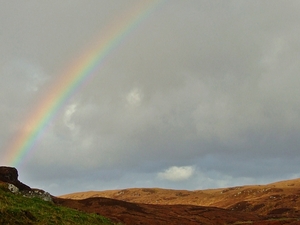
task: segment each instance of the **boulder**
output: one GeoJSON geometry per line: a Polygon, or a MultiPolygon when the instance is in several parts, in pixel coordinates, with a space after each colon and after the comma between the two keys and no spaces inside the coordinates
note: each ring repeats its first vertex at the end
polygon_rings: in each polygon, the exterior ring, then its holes
{"type": "Polygon", "coordinates": [[[19,193],[19,189],[14,185],[9,183],[8,185],[8,189],[13,193],[19,193]]]}
{"type": "Polygon", "coordinates": [[[39,189],[33,189],[30,191],[22,191],[21,194],[25,197],[32,198],[36,197],[41,199],[45,201],[52,202],[52,196],[47,192],[43,190],[39,189]]]}
{"type": "Polygon", "coordinates": [[[24,184],[18,180],[18,172],[16,168],[12,167],[10,167],[0,166],[0,182],[4,182],[8,184],[8,190],[15,194],[20,194],[24,197],[34,198],[35,197],[42,199],[46,201],[52,202],[52,197],[49,193],[39,189],[30,188],[30,187],[24,184]]]}
{"type": "Polygon", "coordinates": [[[16,168],[12,167],[0,166],[0,181],[5,182],[11,184],[12,184],[16,187],[21,191],[28,191],[32,189],[28,186],[24,184],[18,180],[18,172],[16,168]]]}

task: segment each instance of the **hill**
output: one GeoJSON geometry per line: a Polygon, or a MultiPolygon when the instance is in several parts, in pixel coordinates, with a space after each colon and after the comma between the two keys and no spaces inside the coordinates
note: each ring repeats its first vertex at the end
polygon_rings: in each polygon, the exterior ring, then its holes
{"type": "Polygon", "coordinates": [[[260,220],[260,217],[256,215],[242,212],[236,212],[224,209],[213,207],[207,207],[187,205],[160,205],[148,204],[134,203],[106,198],[98,197],[90,198],[79,200],[66,199],[58,198],[53,200],[57,204],[84,211],[85,212],[89,212],[98,213],[113,220],[113,221],[120,222],[130,225],[150,224],[161,225],[200,225],[198,224],[207,225],[213,225],[236,224],[248,221],[256,221],[260,220]]]}
{"type": "Polygon", "coordinates": [[[23,183],[18,180],[18,172],[16,168],[10,167],[0,166],[0,224],[15,225],[15,224],[22,225],[29,225],[33,224],[42,225],[49,225],[53,224],[68,225],[70,224],[75,225],[83,224],[88,225],[92,224],[107,225],[112,225],[115,224],[108,219],[99,215],[85,213],[72,209],[56,205],[53,201],[54,197],[47,192],[39,189],[34,189],[23,183]]]}
{"type": "Polygon", "coordinates": [[[299,200],[300,190],[300,179],[279,182],[266,185],[257,185],[233,187],[218,189],[191,191],[183,190],[171,190],[156,188],[137,188],[96,192],[84,192],[71,194],[64,196],[56,197],[42,190],[32,188],[18,180],[18,171],[11,167],[0,167],[0,224],[66,224],[102,224],[109,225],[114,223],[136,225],[146,224],[191,225],[237,225],[241,224],[264,225],[293,225],[300,224],[299,200]]]}
{"type": "Polygon", "coordinates": [[[57,224],[64,225],[89,225],[93,224],[106,225],[113,225],[113,223],[107,219],[101,216],[94,214],[89,214],[85,213],[72,209],[56,205],[48,201],[38,198],[32,198],[24,197],[21,195],[11,193],[8,189],[8,183],[0,182],[0,224],[8,224],[29,225],[33,224],[40,225],[52,225],[50,224],[57,225],[57,224]]]}
{"type": "MultiPolygon", "coordinates": [[[[191,191],[183,190],[172,190],[156,188],[135,188],[118,190],[98,191],[82,192],[65,195],[59,197],[65,199],[65,201],[70,200],[77,204],[84,204],[79,201],[94,201],[96,202],[102,198],[107,198],[129,202],[136,205],[146,207],[150,207],[154,206],[163,214],[165,218],[172,213],[172,210],[182,209],[176,212],[181,217],[185,217],[184,212],[190,212],[195,211],[197,215],[193,215],[194,217],[217,218],[225,224],[241,223],[258,224],[299,224],[300,213],[299,209],[300,205],[300,179],[295,179],[264,185],[257,185],[233,187],[217,189],[191,191]],[[201,214],[204,210],[211,213],[201,214]],[[226,211],[220,211],[216,211],[221,209],[226,211]],[[236,218],[242,215],[242,218],[236,218]],[[234,218],[230,221],[228,218],[234,218]],[[202,211],[198,207],[202,207],[202,211]]],[[[218,224],[213,218],[210,222],[205,221],[200,222],[203,224],[218,224]]],[[[105,212],[101,211],[102,214],[108,216],[105,212]]],[[[148,212],[151,208],[147,208],[148,212]]]]}

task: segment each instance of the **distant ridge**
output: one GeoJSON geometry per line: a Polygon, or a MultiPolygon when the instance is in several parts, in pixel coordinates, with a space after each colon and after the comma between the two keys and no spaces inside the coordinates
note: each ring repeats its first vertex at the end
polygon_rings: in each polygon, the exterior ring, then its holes
{"type": "Polygon", "coordinates": [[[118,190],[96,191],[81,192],[64,195],[59,197],[67,199],[82,199],[99,197],[103,197],[135,203],[165,205],[186,205],[203,206],[216,207],[226,209],[233,211],[246,212],[251,212],[262,216],[273,217],[279,217],[283,216],[288,217],[300,217],[300,178],[297,179],[281,181],[264,185],[251,185],[214,189],[190,191],[184,190],[176,190],[156,188],[134,188],[118,190]]]}

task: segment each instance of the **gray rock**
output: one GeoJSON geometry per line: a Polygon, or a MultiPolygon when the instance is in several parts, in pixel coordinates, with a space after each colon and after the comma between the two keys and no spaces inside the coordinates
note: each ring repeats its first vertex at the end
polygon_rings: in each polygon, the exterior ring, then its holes
{"type": "Polygon", "coordinates": [[[8,185],[8,189],[13,193],[19,193],[19,188],[14,185],[9,183],[8,185]]]}

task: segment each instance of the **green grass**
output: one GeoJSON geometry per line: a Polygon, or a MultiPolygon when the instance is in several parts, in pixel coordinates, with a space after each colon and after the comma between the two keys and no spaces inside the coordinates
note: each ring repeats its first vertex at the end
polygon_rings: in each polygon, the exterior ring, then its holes
{"type": "Polygon", "coordinates": [[[37,198],[28,198],[18,195],[11,193],[4,185],[0,185],[0,224],[13,225],[29,225],[33,224],[42,225],[85,225],[92,225],[96,224],[103,225],[111,225],[115,224],[108,219],[99,215],[95,214],[88,214],[64,207],[58,206],[50,202],[47,202],[41,199],[37,198]]]}

